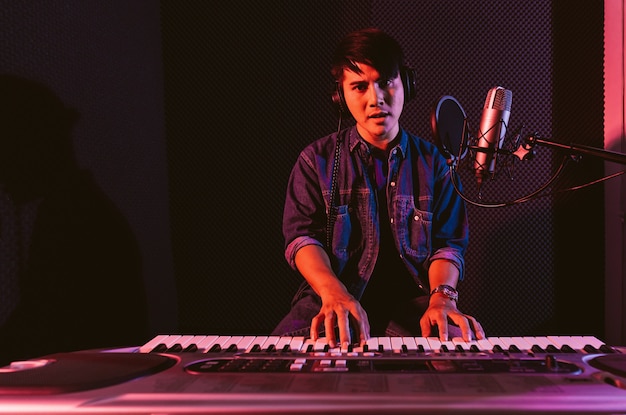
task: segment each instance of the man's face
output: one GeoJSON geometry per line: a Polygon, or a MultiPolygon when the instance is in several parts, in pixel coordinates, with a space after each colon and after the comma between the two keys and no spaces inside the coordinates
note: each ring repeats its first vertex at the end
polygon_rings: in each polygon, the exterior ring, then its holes
{"type": "Polygon", "coordinates": [[[404,105],[404,89],[399,74],[392,79],[381,79],[379,72],[374,68],[365,64],[357,64],[362,73],[345,70],[342,83],[343,92],[346,104],[357,124],[357,130],[366,141],[379,148],[385,148],[389,142],[395,138],[399,130],[399,119],[404,105]]]}

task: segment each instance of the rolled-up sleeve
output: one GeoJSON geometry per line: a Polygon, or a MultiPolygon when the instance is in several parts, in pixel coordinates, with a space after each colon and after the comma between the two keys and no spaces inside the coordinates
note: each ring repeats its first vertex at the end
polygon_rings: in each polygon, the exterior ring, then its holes
{"type": "Polygon", "coordinates": [[[326,207],[323,195],[327,193],[326,185],[321,185],[320,172],[326,172],[327,158],[309,146],[301,152],[291,172],[287,187],[283,216],[283,234],[285,241],[285,257],[290,266],[295,269],[295,257],[298,250],[307,245],[315,244],[323,247],[325,238],[326,214],[326,207]]]}
{"type": "Polygon", "coordinates": [[[465,275],[465,261],[464,257],[469,241],[469,231],[466,204],[456,191],[451,181],[451,172],[447,169],[441,171],[436,187],[436,193],[438,196],[435,201],[434,211],[436,215],[433,219],[433,251],[429,262],[442,259],[452,262],[459,270],[459,279],[463,279],[465,275]]]}

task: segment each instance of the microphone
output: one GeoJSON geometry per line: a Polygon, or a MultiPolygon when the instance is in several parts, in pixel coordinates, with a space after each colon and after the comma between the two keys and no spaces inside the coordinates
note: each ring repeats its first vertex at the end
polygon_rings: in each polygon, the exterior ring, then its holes
{"type": "Polygon", "coordinates": [[[493,174],[495,169],[497,150],[501,148],[506,132],[507,124],[509,119],[512,99],[512,91],[506,89],[500,86],[491,89],[488,93],[481,118],[474,164],[475,175],[479,190],[486,173],[493,174]]]}

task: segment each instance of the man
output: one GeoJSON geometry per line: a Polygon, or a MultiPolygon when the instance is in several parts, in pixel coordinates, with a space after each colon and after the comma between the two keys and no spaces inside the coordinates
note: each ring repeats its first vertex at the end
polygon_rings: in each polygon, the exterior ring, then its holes
{"type": "Polygon", "coordinates": [[[468,241],[467,217],[464,203],[454,190],[446,161],[432,144],[410,134],[400,127],[399,120],[404,104],[414,93],[414,74],[403,65],[403,54],[398,42],[378,29],[365,29],[350,33],[338,44],[331,70],[337,84],[335,101],[354,118],[356,125],[315,141],[302,151],[292,171],[287,190],[283,224],[287,261],[306,279],[292,302],[292,310],[273,331],[278,335],[308,335],[314,340],[323,334],[331,347],[337,347],[337,336],[342,347],[356,341],[363,343],[372,335],[434,335],[436,329],[441,340],[460,335],[466,340],[484,337],[483,328],[474,318],[463,313],[457,307],[457,284],[464,276],[464,255],[468,241]]]}

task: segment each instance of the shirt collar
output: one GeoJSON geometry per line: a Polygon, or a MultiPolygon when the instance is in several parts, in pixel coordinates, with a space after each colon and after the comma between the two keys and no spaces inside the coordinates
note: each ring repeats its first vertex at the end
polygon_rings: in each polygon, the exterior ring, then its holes
{"type": "MultiPolygon", "coordinates": [[[[356,150],[360,147],[365,151],[368,151],[369,144],[362,139],[358,133],[355,125],[349,130],[349,144],[350,152],[354,152],[356,150]]],[[[395,147],[399,149],[404,159],[406,157],[408,142],[408,135],[404,129],[400,127],[400,139],[398,143],[395,147]]]]}

